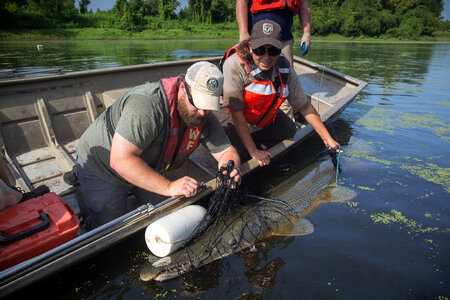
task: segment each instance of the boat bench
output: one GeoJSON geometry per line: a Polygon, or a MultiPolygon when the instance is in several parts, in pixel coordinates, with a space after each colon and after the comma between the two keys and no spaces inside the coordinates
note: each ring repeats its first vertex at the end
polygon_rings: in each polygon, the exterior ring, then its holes
{"type": "Polygon", "coordinates": [[[102,98],[105,105],[105,107],[109,107],[111,105],[122,95],[130,89],[128,88],[120,88],[122,89],[118,89],[106,91],[102,93],[102,98]]]}

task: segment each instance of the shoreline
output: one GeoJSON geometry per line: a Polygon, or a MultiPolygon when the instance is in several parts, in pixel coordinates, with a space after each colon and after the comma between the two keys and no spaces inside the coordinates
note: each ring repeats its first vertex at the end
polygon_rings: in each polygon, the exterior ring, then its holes
{"type": "MultiPolygon", "coordinates": [[[[57,28],[55,29],[41,29],[37,30],[11,29],[10,30],[0,29],[0,41],[32,41],[36,40],[51,41],[58,41],[62,40],[69,41],[98,40],[188,40],[194,39],[203,40],[223,39],[238,40],[238,31],[227,29],[221,31],[189,30],[170,29],[164,30],[146,30],[139,32],[133,32],[117,29],[87,28],[67,29],[57,28]]],[[[379,37],[367,37],[363,36],[355,37],[346,37],[341,35],[333,34],[326,36],[312,36],[312,41],[321,42],[366,42],[389,43],[450,43],[450,32],[436,32],[436,36],[433,37],[425,36],[415,40],[400,39],[383,36],[379,37]]],[[[299,39],[301,35],[298,32],[293,34],[299,39]]]]}

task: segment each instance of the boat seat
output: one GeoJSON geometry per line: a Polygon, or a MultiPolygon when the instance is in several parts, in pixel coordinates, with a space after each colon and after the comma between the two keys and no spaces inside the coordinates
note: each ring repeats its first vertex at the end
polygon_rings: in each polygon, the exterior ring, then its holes
{"type": "Polygon", "coordinates": [[[118,89],[106,91],[102,93],[102,96],[105,107],[109,107],[111,105],[122,95],[130,89],[128,88],[120,88],[122,89],[118,89]]]}

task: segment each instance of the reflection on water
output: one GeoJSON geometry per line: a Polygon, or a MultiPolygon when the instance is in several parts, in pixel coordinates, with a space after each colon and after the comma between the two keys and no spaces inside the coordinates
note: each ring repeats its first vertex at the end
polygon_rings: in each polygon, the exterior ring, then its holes
{"type": "MultiPolygon", "coordinates": [[[[314,42],[306,58],[370,83],[330,128],[331,134],[345,147],[341,159],[342,171],[338,184],[356,191],[357,197],[345,203],[327,203],[316,208],[307,217],[315,227],[315,232],[307,236],[286,238],[281,237],[256,245],[255,251],[231,256],[176,279],[161,283],[138,281],[139,266],[146,264],[146,246],[140,233],[117,246],[69,270],[22,291],[25,296],[48,295],[49,291],[58,298],[179,298],[185,296],[221,299],[240,298],[244,299],[269,298],[293,299],[302,298],[349,298],[380,299],[389,298],[448,299],[450,292],[450,201],[450,159],[450,48],[450,44],[330,43],[314,42]]],[[[59,67],[71,71],[222,54],[234,41],[89,41],[85,42],[41,42],[45,50],[38,53],[34,42],[0,43],[0,69],[14,68],[59,67]]],[[[320,138],[313,137],[273,163],[279,166],[291,163],[291,168],[267,168],[253,175],[245,184],[256,193],[263,193],[310,164],[314,156],[324,148],[320,138]]]]}
{"type": "Polygon", "coordinates": [[[221,56],[227,48],[233,45],[234,41],[230,40],[217,40],[198,41],[194,40],[184,41],[103,41],[65,41],[61,42],[51,41],[40,42],[26,41],[4,42],[0,43],[0,70],[16,69],[15,75],[30,77],[26,73],[32,70],[55,68],[60,68],[65,72],[79,71],[148,63],[186,59],[210,56],[221,56]],[[44,46],[40,52],[35,45],[39,43],[44,46]]]}

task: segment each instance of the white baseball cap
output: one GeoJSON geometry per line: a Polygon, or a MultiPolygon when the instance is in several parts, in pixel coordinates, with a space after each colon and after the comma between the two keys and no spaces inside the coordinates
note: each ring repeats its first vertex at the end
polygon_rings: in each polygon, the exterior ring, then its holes
{"type": "Polygon", "coordinates": [[[224,78],[222,73],[216,65],[205,61],[201,61],[194,64],[188,68],[185,78],[185,80],[191,89],[192,96],[194,104],[198,109],[218,111],[220,108],[220,96],[222,92],[224,78]]]}

